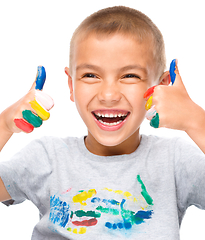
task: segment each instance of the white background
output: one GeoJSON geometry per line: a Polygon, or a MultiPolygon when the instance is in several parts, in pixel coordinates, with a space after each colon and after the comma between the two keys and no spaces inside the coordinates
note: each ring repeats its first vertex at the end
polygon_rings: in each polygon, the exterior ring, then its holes
{"type": "MultiPolygon", "coordinates": [[[[44,88],[45,92],[52,96],[55,102],[55,106],[51,113],[51,119],[44,123],[42,127],[29,134],[15,134],[0,154],[1,161],[9,159],[15,153],[33,139],[46,135],[68,136],[81,136],[86,134],[86,129],[75,108],[75,104],[69,100],[69,90],[67,86],[67,78],[64,72],[64,67],[69,65],[69,43],[73,32],[83,19],[92,13],[102,8],[117,5],[123,5],[135,8],[147,14],[161,30],[165,40],[168,66],[173,58],[179,58],[179,68],[182,78],[189,93],[193,100],[205,108],[204,94],[205,80],[204,72],[205,40],[205,26],[204,1],[186,1],[174,0],[170,1],[160,0],[127,1],[123,0],[96,1],[62,0],[55,1],[47,0],[24,1],[20,0],[0,0],[0,112],[24,95],[30,88],[35,78],[38,65],[43,65],[47,72],[47,81],[44,88]]],[[[30,202],[26,202],[17,206],[12,206],[8,208],[1,203],[0,208],[0,239],[16,239],[27,240],[31,238],[32,229],[38,220],[38,211],[30,202]]],[[[205,239],[204,223],[205,219],[205,212],[194,207],[190,207],[187,212],[181,228],[181,239],[195,239],[200,240],[205,239]]],[[[183,132],[164,129],[153,129],[145,119],[141,129],[141,133],[148,134],[154,134],[162,136],[180,136],[191,141],[183,132]]]]}

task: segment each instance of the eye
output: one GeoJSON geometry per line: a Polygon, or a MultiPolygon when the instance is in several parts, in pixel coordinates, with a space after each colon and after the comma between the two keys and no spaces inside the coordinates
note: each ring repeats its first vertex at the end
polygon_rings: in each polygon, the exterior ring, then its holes
{"type": "Polygon", "coordinates": [[[140,77],[134,74],[127,74],[122,78],[136,78],[140,79],[140,77]]]}
{"type": "Polygon", "coordinates": [[[134,84],[138,83],[141,79],[142,78],[135,74],[127,74],[123,76],[122,75],[120,82],[126,84],[134,84]]]}
{"type": "Polygon", "coordinates": [[[85,73],[87,74],[83,75],[83,78],[97,78],[97,76],[91,73],[85,73]]]}
{"type": "Polygon", "coordinates": [[[92,84],[100,82],[100,78],[95,74],[91,73],[87,73],[83,75],[82,75],[81,79],[80,77],[81,81],[83,81],[85,83],[92,84]]]}

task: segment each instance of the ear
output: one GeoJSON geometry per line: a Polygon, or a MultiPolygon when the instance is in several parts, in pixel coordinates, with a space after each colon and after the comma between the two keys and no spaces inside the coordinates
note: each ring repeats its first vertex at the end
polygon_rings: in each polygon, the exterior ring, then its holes
{"type": "Polygon", "coordinates": [[[164,72],[160,78],[159,83],[159,85],[169,85],[171,81],[170,76],[170,75],[169,71],[165,71],[167,72],[164,72]]]}
{"type": "Polygon", "coordinates": [[[73,83],[72,79],[70,75],[69,69],[67,66],[65,69],[65,72],[68,77],[68,84],[70,91],[70,100],[74,102],[73,89],[73,83]]]}

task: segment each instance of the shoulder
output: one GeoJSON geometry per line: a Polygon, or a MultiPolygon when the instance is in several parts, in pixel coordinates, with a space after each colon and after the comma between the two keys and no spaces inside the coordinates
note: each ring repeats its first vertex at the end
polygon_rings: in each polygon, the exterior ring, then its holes
{"type": "Polygon", "coordinates": [[[187,161],[187,159],[204,158],[205,155],[202,152],[197,146],[194,142],[188,140],[181,137],[171,137],[173,138],[155,136],[151,135],[147,136],[142,135],[142,144],[145,150],[146,148],[153,156],[157,156],[161,158],[165,157],[170,159],[170,158],[177,163],[178,161],[182,162],[187,161]]]}

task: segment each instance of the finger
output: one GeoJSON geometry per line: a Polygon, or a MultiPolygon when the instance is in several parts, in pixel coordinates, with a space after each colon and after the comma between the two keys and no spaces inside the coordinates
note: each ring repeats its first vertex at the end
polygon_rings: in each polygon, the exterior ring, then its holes
{"type": "Polygon", "coordinates": [[[184,88],[186,91],[186,89],[183,82],[181,77],[179,73],[178,64],[178,60],[176,60],[176,64],[174,74],[175,72],[175,77],[174,86],[179,86],[177,87],[184,88]]]}
{"type": "Polygon", "coordinates": [[[176,72],[177,60],[175,59],[173,60],[172,61],[170,65],[170,69],[169,69],[172,85],[173,85],[175,81],[176,78],[176,74],[175,70],[176,72]]]}
{"type": "Polygon", "coordinates": [[[148,111],[152,106],[152,102],[153,96],[151,96],[147,101],[145,105],[145,109],[148,111]]]}
{"type": "Polygon", "coordinates": [[[34,128],[37,128],[41,126],[43,122],[41,118],[36,114],[33,112],[29,110],[24,110],[22,113],[23,119],[24,119],[29,123],[32,125],[33,125],[34,128]]]}
{"type": "Polygon", "coordinates": [[[45,93],[41,91],[35,91],[35,98],[38,103],[48,111],[54,106],[54,102],[52,98],[48,95],[45,93]]]}
{"type": "Polygon", "coordinates": [[[154,86],[150,88],[145,92],[143,97],[146,99],[150,97],[153,93],[155,88],[157,85],[154,86]]]}
{"type": "Polygon", "coordinates": [[[36,101],[36,99],[34,100],[30,102],[29,102],[32,108],[33,109],[34,109],[38,116],[43,120],[44,120],[44,121],[49,119],[50,115],[50,113],[40,104],[36,101]]]}
{"type": "Polygon", "coordinates": [[[152,120],[152,119],[156,114],[157,113],[154,105],[152,108],[147,111],[145,116],[148,120],[152,120]]]}
{"type": "Polygon", "coordinates": [[[52,98],[48,95],[40,91],[36,91],[35,94],[35,99],[33,101],[29,102],[32,108],[41,119],[44,120],[44,121],[49,119],[50,115],[50,113],[48,111],[54,106],[54,102],[52,98]]]}
{"type": "Polygon", "coordinates": [[[35,89],[38,90],[42,90],[46,79],[46,72],[44,67],[42,66],[38,66],[37,74],[36,79],[36,85],[35,89]]]}
{"type": "Polygon", "coordinates": [[[156,114],[152,119],[150,122],[150,125],[155,128],[159,128],[159,115],[157,112],[156,114]]]}
{"type": "Polygon", "coordinates": [[[34,129],[33,125],[32,125],[24,120],[25,119],[14,119],[14,122],[17,127],[23,131],[27,133],[31,133],[34,129]]]}
{"type": "Polygon", "coordinates": [[[37,71],[36,79],[35,80],[31,88],[31,89],[42,90],[46,79],[46,72],[44,67],[42,66],[38,66],[37,71]]]}

